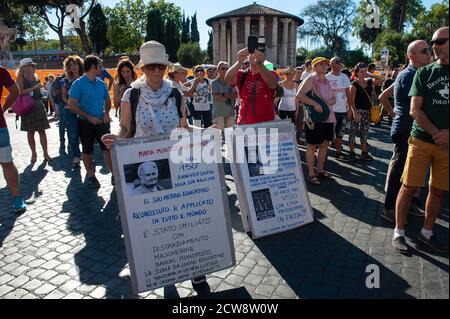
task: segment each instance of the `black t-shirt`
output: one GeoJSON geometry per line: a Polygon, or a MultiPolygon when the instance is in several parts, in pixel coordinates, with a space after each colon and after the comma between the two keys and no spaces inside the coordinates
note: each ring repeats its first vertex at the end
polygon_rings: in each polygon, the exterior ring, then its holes
{"type": "Polygon", "coordinates": [[[367,85],[366,89],[362,87],[356,82],[358,81],[354,81],[352,85],[355,86],[356,90],[355,101],[355,105],[356,109],[363,110],[370,110],[370,109],[372,105],[372,94],[373,86],[372,88],[373,81],[374,80],[370,79],[366,81],[367,85]]]}

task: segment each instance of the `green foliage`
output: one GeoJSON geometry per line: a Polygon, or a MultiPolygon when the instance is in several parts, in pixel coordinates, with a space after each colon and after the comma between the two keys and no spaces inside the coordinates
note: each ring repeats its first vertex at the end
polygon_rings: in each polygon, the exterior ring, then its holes
{"type": "Polygon", "coordinates": [[[351,27],[351,23],[355,10],[355,6],[351,0],[331,0],[327,1],[323,0],[319,0],[316,4],[308,6],[302,13],[306,21],[305,25],[299,29],[299,34],[301,38],[308,36],[321,38],[326,47],[331,48],[332,52],[339,52],[345,49],[346,43],[346,36],[350,33],[351,27]]]}
{"type": "Polygon", "coordinates": [[[200,42],[200,35],[198,29],[196,13],[192,16],[191,25],[191,41],[194,42],[200,42]]]}
{"type": "Polygon", "coordinates": [[[209,41],[208,39],[207,49],[207,53],[209,61],[213,61],[213,33],[210,31],[208,31],[209,41]]]}
{"type": "Polygon", "coordinates": [[[419,14],[424,11],[424,9],[421,0],[375,0],[380,9],[380,28],[368,28],[366,25],[366,21],[373,12],[371,9],[367,11],[368,5],[368,1],[361,0],[357,9],[357,13],[352,21],[353,30],[352,34],[360,39],[364,43],[368,45],[372,45],[381,33],[386,30],[390,30],[402,33],[405,26],[409,26],[413,24],[419,14]]]}
{"type": "Polygon", "coordinates": [[[100,4],[95,5],[90,14],[88,21],[88,34],[91,41],[93,45],[94,52],[97,53],[103,52],[109,44],[109,41],[107,35],[108,31],[107,20],[105,15],[100,4]]]}
{"type": "Polygon", "coordinates": [[[117,4],[112,8],[105,8],[105,13],[109,22],[108,35],[111,51],[119,53],[134,53],[138,51],[143,42],[145,31],[146,12],[143,0],[123,0],[117,4]]]}
{"type": "Polygon", "coordinates": [[[406,53],[408,44],[413,41],[414,37],[410,34],[402,34],[388,30],[386,30],[379,35],[376,40],[374,44],[374,52],[373,56],[374,60],[379,60],[381,55],[381,50],[386,47],[389,51],[389,65],[394,66],[398,66],[407,62],[406,53]]]}
{"type": "Polygon", "coordinates": [[[188,16],[185,20],[184,14],[183,17],[183,22],[181,39],[181,43],[187,43],[191,41],[190,26],[190,19],[188,16]]]}
{"type": "Polygon", "coordinates": [[[166,41],[165,32],[160,10],[158,9],[152,9],[148,12],[147,16],[147,20],[146,31],[145,41],[148,41],[153,40],[161,43],[165,45],[166,45],[166,41]]]}
{"type": "Polygon", "coordinates": [[[200,47],[199,43],[189,42],[187,43],[182,43],[177,53],[178,60],[183,66],[188,67],[192,67],[199,64],[203,63],[204,60],[206,56],[206,53],[200,49],[200,47]]]}
{"type": "Polygon", "coordinates": [[[436,3],[432,5],[429,11],[424,11],[420,12],[413,24],[412,32],[417,38],[427,40],[431,39],[433,34],[438,28],[449,25],[449,5],[447,1],[443,1],[440,3],[436,3]]]}
{"type": "Polygon", "coordinates": [[[174,21],[170,20],[169,20],[166,25],[166,30],[167,40],[166,47],[167,53],[169,56],[170,61],[174,61],[175,62],[177,58],[177,53],[180,46],[180,33],[178,28],[174,21]]]}

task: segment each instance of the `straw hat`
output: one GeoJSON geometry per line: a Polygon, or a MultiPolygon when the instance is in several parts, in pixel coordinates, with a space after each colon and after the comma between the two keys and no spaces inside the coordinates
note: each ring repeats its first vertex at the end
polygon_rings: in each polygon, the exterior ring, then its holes
{"type": "Polygon", "coordinates": [[[325,62],[324,61],[328,63],[326,64],[330,64],[330,60],[329,60],[324,57],[316,57],[316,58],[312,60],[311,64],[313,67],[317,64],[321,62],[325,62]]]}

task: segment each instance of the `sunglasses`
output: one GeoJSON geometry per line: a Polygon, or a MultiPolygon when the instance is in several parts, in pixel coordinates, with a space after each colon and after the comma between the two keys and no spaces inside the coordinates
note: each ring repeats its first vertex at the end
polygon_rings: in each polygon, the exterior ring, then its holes
{"type": "Polygon", "coordinates": [[[367,65],[363,63],[359,63],[361,64],[358,64],[358,68],[365,68],[366,66],[367,65]]]}
{"type": "Polygon", "coordinates": [[[419,52],[425,55],[430,54],[432,53],[432,49],[428,47],[427,47],[425,48],[424,48],[421,50],[419,52]]]}
{"type": "Polygon", "coordinates": [[[437,39],[430,41],[430,45],[432,46],[436,44],[437,45],[443,45],[450,39],[446,38],[437,38],[437,39]]]}
{"type": "Polygon", "coordinates": [[[205,72],[205,70],[203,69],[198,69],[194,72],[196,73],[201,72],[205,72]]]}
{"type": "Polygon", "coordinates": [[[168,66],[161,64],[148,64],[143,67],[149,71],[155,71],[157,69],[161,71],[165,71],[167,67],[168,66]]]}

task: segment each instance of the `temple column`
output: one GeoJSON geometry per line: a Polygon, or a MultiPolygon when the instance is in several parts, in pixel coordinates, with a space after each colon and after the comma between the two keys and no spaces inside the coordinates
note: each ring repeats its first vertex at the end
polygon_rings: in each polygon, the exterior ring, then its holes
{"type": "Polygon", "coordinates": [[[220,21],[220,60],[222,61],[226,61],[227,59],[227,47],[226,26],[227,20],[223,19],[221,20],[220,21]]]}
{"type": "Polygon", "coordinates": [[[234,64],[236,62],[237,46],[237,21],[240,19],[236,18],[231,18],[231,51],[230,64],[234,64]]]}
{"type": "Polygon", "coordinates": [[[212,23],[213,29],[213,62],[215,65],[219,62],[220,58],[220,25],[218,22],[214,22],[212,23]]]}
{"type": "Polygon", "coordinates": [[[296,61],[296,54],[297,34],[297,24],[293,20],[290,24],[289,35],[289,50],[288,61],[291,66],[295,67],[296,61]]]}
{"type": "Polygon", "coordinates": [[[292,19],[284,18],[281,20],[283,24],[283,29],[282,48],[282,55],[280,60],[283,68],[284,67],[288,64],[288,44],[289,28],[289,24],[291,20],[292,19]]]}
{"type": "Polygon", "coordinates": [[[273,17],[272,32],[272,52],[271,56],[272,62],[278,66],[278,19],[277,17],[273,17]]]}

